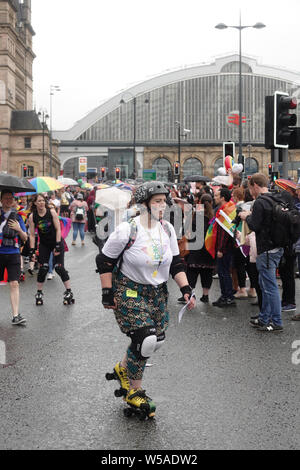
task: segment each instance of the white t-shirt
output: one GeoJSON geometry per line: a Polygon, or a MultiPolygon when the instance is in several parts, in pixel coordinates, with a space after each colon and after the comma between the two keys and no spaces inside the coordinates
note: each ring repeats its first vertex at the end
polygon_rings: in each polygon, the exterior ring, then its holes
{"type": "MultiPolygon", "coordinates": [[[[121,268],[121,272],[127,277],[137,283],[156,286],[168,280],[170,267],[174,256],[179,254],[177,239],[173,226],[167,222],[171,236],[171,238],[159,222],[150,230],[143,227],[140,222],[140,217],[136,217],[135,220],[137,227],[136,239],[131,247],[124,252],[123,257],[123,262],[121,268]]],[[[117,258],[123,250],[129,241],[131,228],[129,222],[122,222],[109,237],[102,250],[103,254],[111,258],[117,258]]]]}

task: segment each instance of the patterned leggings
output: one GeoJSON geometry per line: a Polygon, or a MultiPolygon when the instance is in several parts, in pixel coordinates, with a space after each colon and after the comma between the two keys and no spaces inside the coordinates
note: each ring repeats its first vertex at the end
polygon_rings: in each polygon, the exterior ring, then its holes
{"type": "MultiPolygon", "coordinates": [[[[126,277],[120,271],[113,285],[115,298],[117,302],[117,308],[114,313],[119,326],[122,332],[127,335],[131,332],[139,328],[150,327],[155,327],[157,336],[161,335],[167,329],[169,320],[169,314],[167,310],[168,293],[166,282],[156,287],[149,285],[138,284],[126,277]]],[[[138,380],[142,379],[147,360],[137,358],[134,352],[129,345],[127,352],[127,371],[129,379],[134,380],[138,380]]]]}

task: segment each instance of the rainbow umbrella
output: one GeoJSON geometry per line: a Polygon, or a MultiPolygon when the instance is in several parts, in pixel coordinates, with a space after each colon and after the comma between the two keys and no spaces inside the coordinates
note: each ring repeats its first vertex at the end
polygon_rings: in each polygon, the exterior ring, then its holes
{"type": "Polygon", "coordinates": [[[105,189],[111,186],[102,183],[97,185],[93,188],[97,190],[104,189],[105,189]]]}
{"type": "Polygon", "coordinates": [[[289,188],[290,189],[296,190],[298,185],[294,182],[290,180],[280,178],[275,181],[275,184],[281,188],[281,189],[286,190],[289,188]]]}
{"type": "Polygon", "coordinates": [[[58,181],[54,178],[50,177],[45,177],[39,176],[41,177],[36,177],[28,181],[35,187],[36,193],[40,193],[52,191],[64,188],[64,185],[58,181]]]}

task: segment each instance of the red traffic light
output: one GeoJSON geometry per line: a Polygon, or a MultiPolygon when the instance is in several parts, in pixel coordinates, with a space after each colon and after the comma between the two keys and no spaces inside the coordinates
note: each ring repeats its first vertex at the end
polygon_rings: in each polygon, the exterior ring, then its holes
{"type": "Polygon", "coordinates": [[[115,170],[115,178],[118,179],[120,178],[120,168],[116,167],[115,170]]]}
{"type": "Polygon", "coordinates": [[[180,171],[180,164],[179,162],[175,162],[174,165],[174,175],[177,176],[179,175],[180,171]]]}

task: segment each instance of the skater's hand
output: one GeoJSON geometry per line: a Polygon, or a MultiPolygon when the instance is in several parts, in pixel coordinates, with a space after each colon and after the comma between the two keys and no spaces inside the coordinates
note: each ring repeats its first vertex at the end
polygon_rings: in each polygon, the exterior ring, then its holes
{"type": "Polygon", "coordinates": [[[187,304],[188,303],[189,303],[187,307],[188,309],[189,310],[193,310],[191,309],[195,308],[196,304],[196,299],[194,295],[193,294],[191,298],[189,294],[185,294],[184,297],[184,298],[187,304]]]}
{"type": "Polygon", "coordinates": [[[102,291],[102,303],[105,309],[111,309],[115,310],[117,308],[117,304],[116,300],[113,295],[113,289],[111,288],[103,288],[102,291]]]}
{"type": "Polygon", "coordinates": [[[110,309],[115,310],[117,307],[117,303],[115,299],[114,300],[114,305],[104,305],[105,310],[106,309],[110,309]]]}

